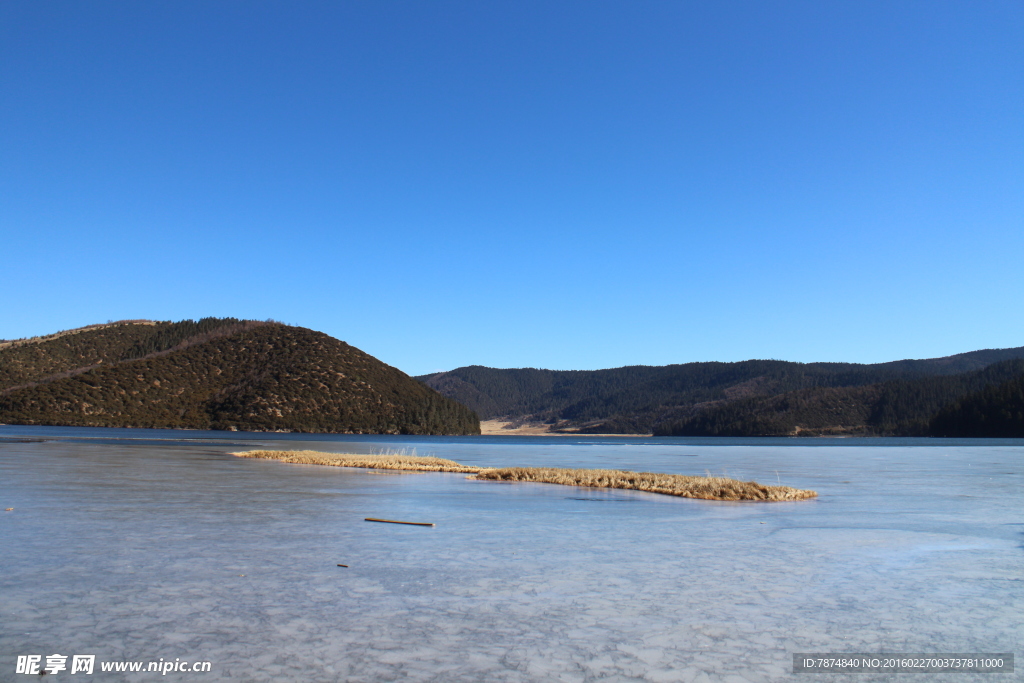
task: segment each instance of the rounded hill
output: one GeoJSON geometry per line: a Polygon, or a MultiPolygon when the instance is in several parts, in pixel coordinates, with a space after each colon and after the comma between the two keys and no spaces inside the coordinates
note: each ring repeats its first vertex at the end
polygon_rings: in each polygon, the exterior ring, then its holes
{"type": "Polygon", "coordinates": [[[0,422],[22,424],[314,432],[318,433],[479,434],[479,420],[474,412],[355,347],[320,332],[278,323],[225,319],[177,322],[131,321],[14,343],[0,349],[0,422]]]}

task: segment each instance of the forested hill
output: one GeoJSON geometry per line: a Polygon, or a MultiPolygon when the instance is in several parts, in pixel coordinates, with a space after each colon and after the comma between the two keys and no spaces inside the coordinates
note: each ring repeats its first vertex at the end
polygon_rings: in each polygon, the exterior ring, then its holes
{"type": "Polygon", "coordinates": [[[930,433],[937,436],[962,437],[991,437],[1024,438],[1024,372],[1002,383],[989,385],[979,391],[969,394],[950,404],[937,413],[930,423],[930,433]]]}
{"type": "MultiPolygon", "coordinates": [[[[705,436],[747,434],[770,435],[796,435],[865,434],[907,436],[967,436],[960,430],[943,428],[938,417],[959,403],[989,389],[1024,377],[1024,360],[999,361],[983,369],[952,375],[943,375],[892,380],[863,386],[845,387],[814,387],[767,397],[754,397],[708,406],[692,416],[675,422],[665,421],[657,427],[656,434],[705,436]]],[[[1005,428],[998,434],[975,429],[971,436],[1008,436],[1005,428]]],[[[1018,407],[1017,435],[1024,437],[1024,425],[1020,420],[1018,407]]]]}
{"type": "Polygon", "coordinates": [[[942,358],[898,361],[869,365],[842,363],[801,363],[755,360],[732,363],[695,363],[657,367],[637,366],[595,371],[558,371],[531,369],[498,369],[475,366],[419,377],[422,382],[474,409],[484,419],[502,419],[517,424],[551,424],[551,429],[599,433],[650,433],[672,435],[893,434],[928,434],[936,411],[993,383],[1009,379],[1017,366],[1005,362],[1024,358],[1024,347],[1010,349],[982,350],[942,358]],[[983,372],[997,362],[1001,368],[983,372]]]}
{"type": "Polygon", "coordinates": [[[0,423],[87,426],[179,428],[348,433],[479,434],[479,419],[470,410],[356,348],[320,332],[268,322],[210,318],[183,322],[125,321],[79,329],[33,339],[0,342],[0,423]]]}

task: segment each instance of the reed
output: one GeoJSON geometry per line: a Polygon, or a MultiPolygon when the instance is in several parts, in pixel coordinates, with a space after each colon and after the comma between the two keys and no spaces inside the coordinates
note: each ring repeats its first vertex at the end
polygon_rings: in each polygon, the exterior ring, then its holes
{"type": "Polygon", "coordinates": [[[405,451],[390,451],[375,455],[326,453],[315,451],[279,451],[257,450],[253,451],[231,453],[238,457],[272,459],[287,463],[323,465],[330,466],[409,471],[474,473],[481,472],[481,468],[463,465],[454,461],[433,457],[416,456],[405,451]]]}
{"type": "Polygon", "coordinates": [[[373,455],[325,453],[316,451],[277,451],[258,450],[231,454],[239,457],[272,459],[288,463],[427,472],[453,472],[470,474],[469,479],[496,481],[546,483],[581,487],[626,489],[698,499],[730,501],[795,501],[817,497],[816,491],[797,489],[785,486],[768,486],[753,482],[744,482],[724,477],[648,473],[617,470],[551,468],[535,467],[485,468],[464,465],[454,461],[430,456],[417,456],[414,451],[388,451],[373,455]]]}
{"type": "Polygon", "coordinates": [[[816,491],[797,489],[785,486],[768,486],[753,482],[744,482],[722,477],[681,475],[593,469],[533,468],[515,467],[484,470],[467,478],[482,480],[547,483],[583,487],[627,489],[699,499],[733,501],[793,501],[817,497],[816,491]]]}

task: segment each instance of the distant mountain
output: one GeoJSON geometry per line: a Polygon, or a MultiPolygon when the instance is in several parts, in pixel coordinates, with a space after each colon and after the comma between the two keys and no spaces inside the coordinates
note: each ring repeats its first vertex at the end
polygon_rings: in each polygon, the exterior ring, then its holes
{"type": "Polygon", "coordinates": [[[1020,374],[1004,382],[990,385],[981,390],[963,397],[939,411],[931,421],[929,431],[936,436],[1024,438],[1024,374],[1020,374]]]}
{"type": "Polygon", "coordinates": [[[141,427],[349,433],[479,434],[479,418],[470,410],[356,348],[320,332],[268,322],[210,318],[183,322],[124,321],[63,332],[46,337],[0,342],[0,423],[120,427],[141,427]]]}
{"type": "Polygon", "coordinates": [[[973,393],[1017,377],[1024,377],[1024,360],[1006,360],[982,369],[954,375],[941,375],[900,379],[854,387],[818,387],[793,391],[767,397],[760,396],[709,406],[689,418],[658,425],[655,433],[661,435],[713,436],[722,435],[815,435],[848,434],[909,436],[933,436],[931,422],[940,410],[973,393]]]}
{"type": "Polygon", "coordinates": [[[795,363],[782,361],[754,360],[732,363],[695,363],[657,367],[637,366],[591,371],[557,371],[533,369],[500,369],[472,366],[416,378],[476,411],[483,419],[502,419],[517,424],[548,424],[553,431],[576,431],[584,433],[652,433],[664,435],[723,435],[738,436],[797,434],[928,434],[930,421],[939,409],[969,393],[1010,377],[1017,366],[1005,362],[1024,358],[1024,347],[1010,349],[982,350],[942,358],[898,361],[868,365],[845,363],[795,363]],[[1000,368],[984,373],[992,364],[1000,364],[1000,368]]]}

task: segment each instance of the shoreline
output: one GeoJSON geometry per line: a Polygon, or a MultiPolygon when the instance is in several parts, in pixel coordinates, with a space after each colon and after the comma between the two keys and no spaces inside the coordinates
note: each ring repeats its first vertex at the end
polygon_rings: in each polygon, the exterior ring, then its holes
{"type": "Polygon", "coordinates": [[[481,436],[498,436],[502,435],[519,436],[554,436],[577,437],[581,436],[634,438],[639,437],[654,437],[653,433],[632,433],[628,434],[618,433],[583,433],[576,431],[550,431],[550,426],[541,426],[527,424],[512,428],[507,427],[515,423],[511,421],[493,420],[480,420],[481,436]]]}

